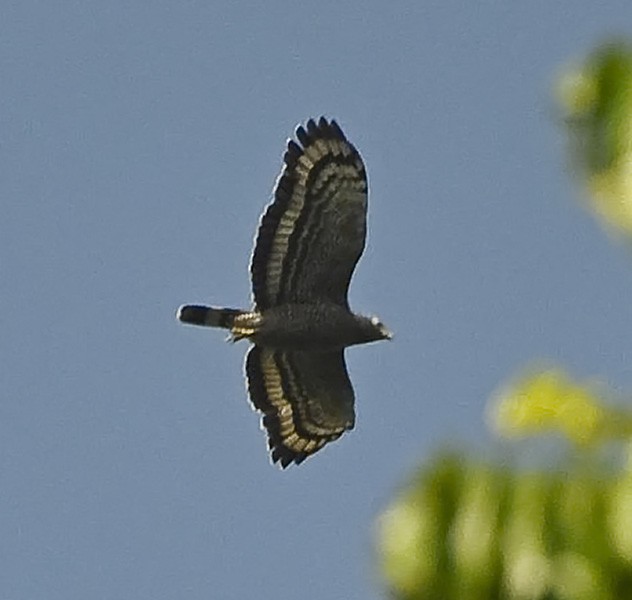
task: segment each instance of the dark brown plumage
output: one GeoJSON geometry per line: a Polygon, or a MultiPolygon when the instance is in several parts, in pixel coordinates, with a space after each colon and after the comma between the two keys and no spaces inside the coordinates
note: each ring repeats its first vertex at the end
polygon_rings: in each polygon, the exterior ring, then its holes
{"type": "Polygon", "coordinates": [[[366,233],[367,187],[366,172],[360,155],[335,122],[321,117],[317,123],[312,119],[295,131],[298,142],[290,139],[284,157],[284,166],[275,188],[274,199],[262,216],[250,265],[254,305],[250,311],[189,305],[179,308],[178,317],[184,323],[229,328],[234,340],[246,338],[253,343],[246,360],[246,373],[250,398],[255,408],[263,414],[262,423],[267,431],[272,460],[284,468],[293,462],[297,464],[355,425],[354,395],[344,360],[344,347],[387,338],[391,335],[378,320],[353,314],[349,308],[347,294],[352,273],[364,249],[366,233]]]}

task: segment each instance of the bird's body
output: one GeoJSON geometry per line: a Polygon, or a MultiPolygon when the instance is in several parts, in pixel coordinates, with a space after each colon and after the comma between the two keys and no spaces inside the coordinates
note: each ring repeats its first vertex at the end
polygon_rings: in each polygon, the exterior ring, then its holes
{"type": "Polygon", "coordinates": [[[351,145],[335,122],[321,118],[317,124],[312,120],[295,132],[301,145],[290,139],[284,158],[285,166],[276,184],[275,197],[262,217],[251,262],[254,308],[246,310],[187,305],[179,308],[178,317],[184,323],[229,329],[233,340],[248,339],[253,345],[247,356],[246,371],[250,396],[255,408],[263,413],[262,423],[267,430],[273,460],[285,467],[292,462],[298,463],[355,425],[354,394],[347,374],[343,351],[348,346],[389,338],[390,334],[378,320],[351,313],[348,303],[347,291],[354,268],[364,248],[366,233],[367,184],[363,163],[357,150],[351,145]]]}
{"type": "Polygon", "coordinates": [[[366,343],[385,338],[383,332],[376,328],[374,319],[354,314],[346,308],[332,303],[310,303],[302,304],[292,303],[268,308],[262,313],[255,311],[241,311],[234,309],[221,309],[199,306],[186,306],[181,309],[179,317],[181,321],[191,324],[224,328],[229,329],[234,341],[246,338],[256,345],[277,349],[323,352],[343,349],[349,346],[366,343]]]}

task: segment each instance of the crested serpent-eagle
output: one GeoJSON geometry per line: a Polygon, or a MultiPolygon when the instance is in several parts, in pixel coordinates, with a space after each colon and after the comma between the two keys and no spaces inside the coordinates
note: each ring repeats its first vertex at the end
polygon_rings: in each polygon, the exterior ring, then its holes
{"type": "Polygon", "coordinates": [[[229,329],[233,340],[247,339],[252,345],[247,354],[245,367],[250,398],[256,410],[262,412],[262,424],[267,432],[272,461],[284,467],[303,460],[355,426],[354,393],[346,368],[344,349],[349,346],[390,338],[391,334],[377,318],[353,314],[348,305],[348,288],[355,266],[363,251],[366,237],[367,179],[363,160],[335,121],[322,117],[317,121],[311,120],[296,129],[296,138],[288,141],[282,170],[275,187],[273,200],[261,218],[250,266],[254,307],[248,310],[186,305],[179,308],[177,317],[184,323],[229,329]]]}

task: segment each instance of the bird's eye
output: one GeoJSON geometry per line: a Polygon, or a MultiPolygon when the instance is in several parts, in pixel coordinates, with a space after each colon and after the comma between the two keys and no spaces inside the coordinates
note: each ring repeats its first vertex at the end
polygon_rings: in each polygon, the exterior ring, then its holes
{"type": "Polygon", "coordinates": [[[379,318],[375,316],[371,317],[371,323],[375,326],[380,326],[381,324],[379,318]]]}

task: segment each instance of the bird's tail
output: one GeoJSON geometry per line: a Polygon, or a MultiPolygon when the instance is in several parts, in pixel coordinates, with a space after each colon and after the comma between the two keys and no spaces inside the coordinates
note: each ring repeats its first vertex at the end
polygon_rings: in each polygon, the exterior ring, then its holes
{"type": "Polygon", "coordinates": [[[198,305],[182,305],[177,312],[177,317],[181,322],[194,325],[213,327],[228,329],[232,329],[234,324],[235,318],[247,312],[239,309],[223,308],[217,308],[198,305]]]}

